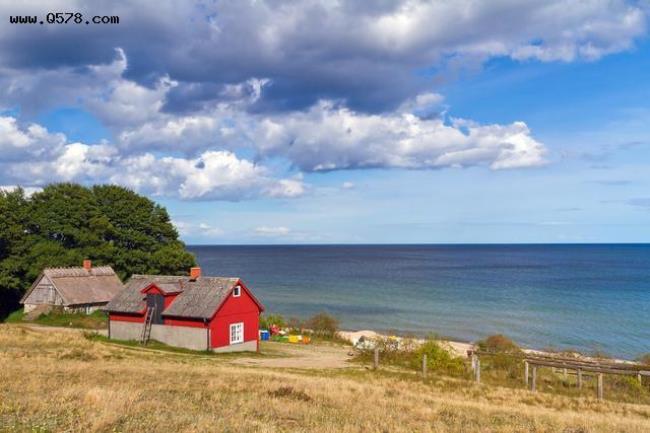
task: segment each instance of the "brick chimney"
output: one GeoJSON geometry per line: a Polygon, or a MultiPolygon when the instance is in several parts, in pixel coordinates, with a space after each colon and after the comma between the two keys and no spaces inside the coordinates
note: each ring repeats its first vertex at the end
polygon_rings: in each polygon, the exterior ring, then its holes
{"type": "Polygon", "coordinates": [[[190,270],[190,280],[193,281],[194,281],[201,277],[201,268],[199,267],[192,267],[190,270]]]}
{"type": "Polygon", "coordinates": [[[91,260],[86,259],[84,260],[83,261],[83,268],[88,271],[90,271],[92,267],[92,263],[91,260]]]}

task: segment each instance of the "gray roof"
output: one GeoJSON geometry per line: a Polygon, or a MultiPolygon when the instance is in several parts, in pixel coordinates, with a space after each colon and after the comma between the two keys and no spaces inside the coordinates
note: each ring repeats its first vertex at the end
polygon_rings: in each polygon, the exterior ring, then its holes
{"type": "Polygon", "coordinates": [[[134,275],[127,283],[125,289],[119,294],[104,308],[108,311],[130,313],[141,313],[145,307],[145,297],[140,291],[153,283],[162,290],[168,293],[175,292],[179,293],[170,306],[163,312],[163,316],[185,317],[189,318],[210,319],[214,314],[217,308],[240,279],[235,277],[203,277],[193,280],[186,276],[134,275]]]}
{"type": "Polygon", "coordinates": [[[93,267],[89,270],[82,267],[64,268],[47,268],[41,273],[32,286],[23,297],[21,303],[25,300],[38,284],[43,277],[47,277],[52,283],[63,299],[66,305],[100,304],[108,302],[121,292],[124,286],[111,267],[107,266],[93,267]]]}

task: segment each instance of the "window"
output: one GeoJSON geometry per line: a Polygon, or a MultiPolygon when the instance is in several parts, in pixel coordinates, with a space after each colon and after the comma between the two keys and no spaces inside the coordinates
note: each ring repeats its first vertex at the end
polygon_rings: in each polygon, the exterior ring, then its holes
{"type": "Polygon", "coordinates": [[[241,287],[238,285],[234,287],[233,292],[233,297],[239,297],[241,294],[241,287]]]}
{"type": "Polygon", "coordinates": [[[241,323],[235,323],[230,325],[230,344],[244,343],[244,324],[240,322],[241,323]]]}

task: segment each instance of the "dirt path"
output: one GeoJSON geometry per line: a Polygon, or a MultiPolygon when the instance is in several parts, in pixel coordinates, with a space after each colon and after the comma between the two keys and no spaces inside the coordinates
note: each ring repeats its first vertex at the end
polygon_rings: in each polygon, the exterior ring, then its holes
{"type": "Polygon", "coordinates": [[[350,348],[340,346],[318,345],[293,345],[286,343],[279,343],[267,342],[262,347],[262,352],[268,351],[273,354],[277,354],[277,357],[262,358],[246,357],[245,355],[232,361],[233,364],[274,368],[322,369],[339,368],[344,368],[352,366],[349,362],[350,356],[348,355],[350,348]]]}

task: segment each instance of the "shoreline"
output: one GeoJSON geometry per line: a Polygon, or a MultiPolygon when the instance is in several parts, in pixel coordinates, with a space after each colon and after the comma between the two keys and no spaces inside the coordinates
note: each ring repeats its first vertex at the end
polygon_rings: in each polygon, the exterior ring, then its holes
{"type": "MultiPolygon", "coordinates": [[[[397,335],[389,335],[372,330],[342,331],[338,331],[338,335],[349,341],[354,345],[358,343],[361,337],[365,339],[388,338],[395,338],[399,340],[407,338],[420,344],[425,342],[426,338],[412,337],[404,337],[397,335]]],[[[468,350],[472,350],[476,347],[475,343],[469,342],[463,342],[442,338],[438,340],[457,356],[465,358],[467,355],[468,350]]]]}
{"type": "MultiPolygon", "coordinates": [[[[426,339],[418,337],[406,337],[398,335],[392,335],[367,329],[354,331],[344,330],[338,331],[338,335],[344,339],[350,341],[354,346],[362,336],[364,339],[387,338],[394,338],[398,340],[409,339],[419,344],[425,343],[426,339]]],[[[525,348],[521,347],[522,351],[527,354],[535,355],[556,356],[562,354],[573,355],[576,359],[593,360],[605,360],[616,363],[627,364],[637,364],[637,362],[632,360],[616,357],[600,357],[583,354],[575,351],[557,352],[535,349],[525,348]]],[[[451,352],[459,357],[468,358],[468,351],[476,349],[476,342],[465,342],[442,337],[437,340],[451,352]]]]}

